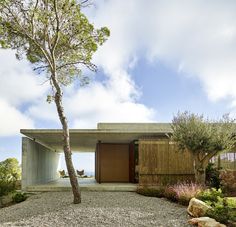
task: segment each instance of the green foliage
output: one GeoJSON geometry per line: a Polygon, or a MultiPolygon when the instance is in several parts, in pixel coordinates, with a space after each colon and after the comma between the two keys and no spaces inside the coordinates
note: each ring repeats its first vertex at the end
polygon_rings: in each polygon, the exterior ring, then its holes
{"type": "Polygon", "coordinates": [[[228,198],[224,198],[224,196],[221,189],[217,189],[213,188],[212,189],[208,189],[202,192],[197,195],[197,198],[205,202],[213,208],[209,209],[206,214],[210,217],[213,218],[219,222],[228,224],[227,223],[230,221],[236,221],[236,200],[234,199],[228,198]]]}
{"type": "Polygon", "coordinates": [[[208,189],[201,192],[196,196],[197,198],[205,202],[210,205],[211,205],[218,201],[219,199],[224,197],[224,196],[221,189],[220,189],[210,188],[212,189],[208,189]]]}
{"type": "Polygon", "coordinates": [[[213,209],[209,209],[206,214],[210,217],[213,218],[219,222],[228,224],[227,223],[230,221],[236,221],[236,202],[235,200],[231,200],[226,198],[222,198],[218,197],[218,200],[211,205],[213,209]]]}
{"type": "Polygon", "coordinates": [[[178,142],[178,144],[181,150],[187,149],[195,153],[203,152],[206,153],[213,153],[215,156],[215,152],[230,150],[234,147],[235,141],[235,136],[234,138],[235,131],[234,120],[230,119],[228,115],[224,115],[222,119],[217,121],[211,121],[207,119],[204,119],[203,115],[191,114],[193,113],[186,112],[182,113],[178,113],[173,119],[172,123],[173,135],[173,139],[178,142]]]}
{"type": "MultiPolygon", "coordinates": [[[[0,6],[0,43],[3,48],[9,48],[16,51],[16,58],[20,60],[24,57],[31,63],[37,73],[44,72],[51,86],[51,94],[47,98],[48,102],[54,101],[56,105],[58,114],[63,130],[64,137],[63,142],[64,153],[70,153],[71,149],[69,142],[69,135],[68,124],[63,105],[63,86],[71,84],[74,80],[78,78],[82,85],[88,83],[88,77],[82,74],[82,69],[87,68],[92,71],[96,71],[96,67],[92,62],[92,57],[98,47],[104,43],[110,34],[108,28],[104,27],[96,30],[93,25],[88,20],[85,15],[81,12],[81,6],[88,1],[66,0],[29,0],[25,1],[19,0],[2,0],[0,6]]],[[[79,187],[76,187],[77,179],[74,171],[69,171],[70,181],[73,189],[74,199],[74,203],[81,203],[79,187]]],[[[65,157],[68,168],[74,169],[72,161],[67,154],[65,157]]]]}
{"type": "Polygon", "coordinates": [[[4,161],[0,162],[0,196],[1,196],[5,195],[14,190],[15,190],[17,180],[19,180],[20,176],[20,169],[19,164],[17,159],[13,158],[9,158],[4,161]]]}
{"type": "Polygon", "coordinates": [[[43,71],[50,77],[52,72],[56,72],[58,82],[63,85],[67,85],[73,82],[76,77],[83,81],[85,76],[82,73],[82,67],[86,67],[95,72],[96,66],[91,62],[93,54],[97,51],[98,46],[103,44],[109,36],[110,32],[108,28],[104,27],[96,30],[81,11],[81,7],[79,1],[71,0],[50,1],[36,0],[23,1],[19,0],[9,0],[7,1],[2,1],[0,5],[0,43],[3,48],[10,48],[16,50],[16,57],[20,60],[24,54],[30,62],[34,65],[34,69],[39,73],[43,71]]]}
{"type": "Polygon", "coordinates": [[[158,198],[164,197],[173,202],[177,202],[183,205],[188,205],[189,202],[191,198],[195,197],[199,192],[203,190],[202,186],[194,183],[177,183],[177,184],[165,186],[163,185],[156,187],[146,187],[148,186],[142,187],[138,187],[136,191],[139,194],[151,197],[160,197],[158,198]]]}
{"type": "Polygon", "coordinates": [[[220,187],[220,171],[216,166],[215,168],[214,163],[208,163],[207,167],[206,168],[206,185],[212,188],[215,188],[219,189],[220,187]]]}
{"type": "Polygon", "coordinates": [[[24,193],[19,192],[17,193],[12,196],[13,202],[18,203],[25,201],[27,199],[27,195],[24,193]]]}
{"type": "Polygon", "coordinates": [[[172,119],[173,140],[177,142],[180,150],[189,150],[193,154],[195,165],[195,177],[197,182],[204,184],[205,182],[204,176],[206,166],[211,158],[220,152],[227,151],[233,149],[236,141],[235,132],[235,127],[234,120],[230,119],[228,115],[224,115],[221,120],[215,121],[211,121],[205,118],[201,115],[193,114],[189,112],[185,112],[183,113],[179,113],[172,119]]]}
{"type": "Polygon", "coordinates": [[[150,187],[152,188],[146,187],[138,187],[136,191],[137,193],[145,196],[154,197],[164,197],[165,188],[161,186],[159,187],[154,187],[156,188],[150,187]]]}
{"type": "Polygon", "coordinates": [[[1,181],[0,179],[0,197],[6,195],[10,192],[14,191],[15,188],[14,187],[13,183],[5,182],[7,181],[1,181]]]}

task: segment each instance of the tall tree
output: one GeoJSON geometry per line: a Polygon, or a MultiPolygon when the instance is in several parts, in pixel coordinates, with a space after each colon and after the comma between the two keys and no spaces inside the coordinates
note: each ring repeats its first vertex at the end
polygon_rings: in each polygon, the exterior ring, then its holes
{"type": "Polygon", "coordinates": [[[63,147],[65,159],[74,197],[74,203],[81,203],[81,196],[77,179],[72,161],[72,156],[67,118],[65,114],[62,101],[63,95],[63,87],[70,84],[77,78],[83,83],[87,83],[87,77],[82,74],[81,67],[86,67],[93,71],[96,71],[96,67],[91,61],[93,53],[97,50],[98,46],[103,44],[109,35],[109,30],[105,27],[96,30],[81,11],[81,7],[89,1],[85,1],[80,2],[73,0],[0,0],[0,43],[3,48],[10,48],[16,50],[16,56],[19,60],[25,55],[33,65],[34,70],[40,73],[44,72],[52,87],[52,94],[48,97],[48,101],[54,101],[56,105],[58,114],[63,130],[63,147]]]}
{"type": "Polygon", "coordinates": [[[172,122],[173,136],[173,140],[177,142],[179,146],[180,150],[188,149],[193,154],[194,160],[194,166],[195,178],[197,183],[205,184],[205,170],[208,164],[210,159],[221,152],[228,151],[232,150],[235,146],[236,139],[235,136],[236,129],[235,127],[234,120],[230,119],[228,115],[224,115],[221,120],[215,121],[211,121],[207,119],[204,119],[203,115],[191,114],[193,113],[185,112],[183,113],[179,113],[173,118],[172,122]]]}

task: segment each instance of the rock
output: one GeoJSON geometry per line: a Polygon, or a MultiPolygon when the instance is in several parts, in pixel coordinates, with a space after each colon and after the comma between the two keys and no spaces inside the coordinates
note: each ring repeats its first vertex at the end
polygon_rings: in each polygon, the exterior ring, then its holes
{"type": "Polygon", "coordinates": [[[191,216],[196,217],[201,217],[205,215],[207,210],[212,208],[209,206],[204,202],[195,198],[192,198],[189,203],[189,205],[187,209],[187,211],[191,216]]]}
{"type": "Polygon", "coordinates": [[[227,226],[218,222],[214,219],[207,217],[201,217],[199,218],[193,218],[188,221],[188,223],[194,225],[198,225],[198,227],[225,227],[227,226]]]}

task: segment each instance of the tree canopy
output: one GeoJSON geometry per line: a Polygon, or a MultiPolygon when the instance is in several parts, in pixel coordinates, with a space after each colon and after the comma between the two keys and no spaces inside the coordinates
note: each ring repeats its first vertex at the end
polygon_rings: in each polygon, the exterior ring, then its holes
{"type": "Polygon", "coordinates": [[[56,105],[58,114],[63,130],[63,147],[65,159],[74,197],[74,203],[81,203],[81,197],[78,182],[71,158],[72,154],[70,144],[69,128],[63,105],[63,87],[71,83],[77,78],[84,84],[88,82],[88,77],[82,74],[82,68],[86,67],[92,71],[96,71],[96,67],[92,62],[92,57],[99,45],[103,45],[110,33],[108,28],[104,27],[96,30],[81,11],[81,6],[89,1],[85,0],[81,2],[74,0],[4,0],[0,0],[0,43],[3,48],[8,48],[16,50],[16,57],[20,59],[25,56],[32,65],[35,71],[39,73],[44,73],[51,85],[52,93],[47,99],[48,102],[54,101],[56,105]]]}
{"type": "Polygon", "coordinates": [[[219,153],[224,151],[228,151],[232,150],[235,146],[236,139],[235,135],[236,129],[234,122],[236,122],[228,116],[230,115],[225,115],[220,119],[216,121],[205,119],[203,115],[199,115],[188,112],[179,113],[172,119],[173,140],[177,142],[180,149],[181,150],[187,149],[193,153],[195,163],[200,173],[201,171],[204,173],[206,166],[211,158],[219,153]]]}
{"type": "Polygon", "coordinates": [[[38,72],[46,72],[50,78],[52,69],[56,67],[57,72],[58,82],[63,85],[70,84],[75,78],[79,78],[82,82],[86,82],[87,77],[82,75],[81,66],[85,66],[94,71],[96,70],[96,66],[91,61],[93,53],[97,50],[98,46],[103,44],[109,35],[109,29],[103,27],[99,29],[95,29],[80,9],[81,7],[76,0],[63,0],[59,1],[53,0],[31,0],[27,1],[15,0],[1,0],[0,9],[0,42],[3,48],[10,48],[17,50],[16,57],[20,60],[24,54],[27,58],[34,66],[34,70],[38,72]]]}
{"type": "Polygon", "coordinates": [[[17,159],[13,158],[9,158],[5,160],[0,162],[0,196],[5,195],[10,192],[10,191],[15,190],[16,181],[20,179],[20,175],[21,173],[19,163],[17,159]]]}

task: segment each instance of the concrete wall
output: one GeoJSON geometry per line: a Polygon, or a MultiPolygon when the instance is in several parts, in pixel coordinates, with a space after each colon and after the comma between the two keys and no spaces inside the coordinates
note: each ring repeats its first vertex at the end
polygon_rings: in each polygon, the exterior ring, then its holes
{"type": "Polygon", "coordinates": [[[22,140],[22,189],[25,190],[27,186],[37,184],[46,183],[50,181],[55,180],[59,177],[57,172],[58,168],[60,154],[47,148],[36,142],[26,137],[23,137],[22,140]]]}
{"type": "Polygon", "coordinates": [[[98,123],[97,125],[97,129],[100,130],[112,130],[124,132],[135,131],[140,132],[159,132],[170,133],[172,132],[171,125],[168,123],[98,123]]]}

